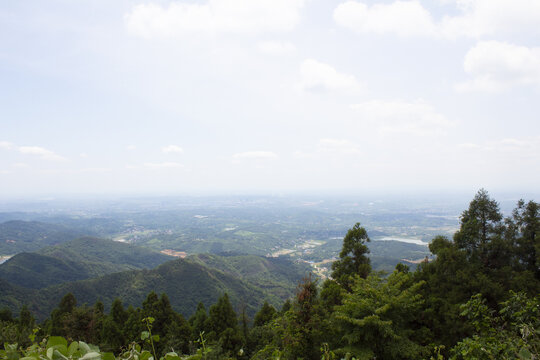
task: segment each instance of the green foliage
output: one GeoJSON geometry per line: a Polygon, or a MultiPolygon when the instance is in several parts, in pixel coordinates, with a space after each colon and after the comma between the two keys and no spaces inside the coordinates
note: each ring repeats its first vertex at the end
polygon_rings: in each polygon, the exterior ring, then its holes
{"type": "Polygon", "coordinates": [[[511,218],[506,219],[507,229],[507,236],[515,242],[515,258],[516,266],[534,273],[537,280],[540,280],[540,205],[532,200],[527,203],[523,200],[520,200],[512,214],[511,218]]]}
{"type": "Polygon", "coordinates": [[[225,291],[229,294],[231,303],[238,308],[245,303],[248,316],[253,316],[263,303],[265,299],[274,306],[281,304],[285,299],[293,295],[296,284],[304,274],[305,267],[298,266],[289,260],[248,256],[235,257],[211,255],[212,262],[208,265],[197,257],[173,260],[163,264],[152,270],[137,270],[120,272],[93,279],[70,282],[37,290],[23,289],[0,281],[4,296],[0,297],[0,306],[6,304],[13,310],[17,310],[26,302],[38,319],[43,320],[56,306],[64,293],[72,292],[81,303],[92,304],[99,300],[108,308],[116,298],[121,297],[124,304],[136,306],[142,302],[150,291],[165,293],[170,297],[172,307],[185,316],[191,315],[201,300],[208,309],[225,291]],[[258,261],[262,270],[256,275],[236,275],[240,273],[248,273],[258,261]],[[227,268],[238,269],[234,271],[220,270],[227,268]]]}
{"type": "Polygon", "coordinates": [[[426,351],[415,337],[415,320],[419,316],[423,300],[419,291],[425,282],[414,283],[411,275],[401,272],[395,272],[387,278],[382,278],[374,273],[365,279],[357,277],[351,292],[345,295],[342,306],[337,306],[334,314],[341,329],[340,333],[344,342],[343,353],[349,352],[360,359],[369,359],[373,357],[385,359],[394,359],[399,358],[418,359],[426,351]]]}
{"type": "Polygon", "coordinates": [[[254,318],[254,326],[262,326],[268,323],[269,322],[276,316],[277,312],[274,307],[269,304],[265,301],[261,309],[257,313],[254,318]]]}
{"type": "Polygon", "coordinates": [[[480,260],[486,265],[488,260],[488,246],[490,242],[494,242],[502,233],[502,216],[499,209],[498,203],[490,198],[486,190],[480,189],[471,202],[468,209],[463,212],[461,216],[461,224],[460,229],[454,234],[454,241],[459,249],[465,249],[469,257],[480,260]]]}
{"type": "Polygon", "coordinates": [[[339,255],[339,259],[332,264],[332,277],[347,290],[351,290],[352,278],[355,276],[366,278],[371,270],[369,257],[365,256],[370,252],[366,244],[370,240],[365,229],[359,225],[361,223],[356,223],[353,228],[349,229],[343,241],[343,246],[339,255]]]}
{"type": "Polygon", "coordinates": [[[465,304],[461,306],[462,311],[461,315],[467,318],[475,328],[473,336],[464,339],[451,349],[451,358],[456,360],[465,359],[538,359],[540,355],[540,295],[533,299],[527,298],[525,294],[511,292],[509,300],[501,303],[501,308],[497,313],[489,308],[480,294],[475,295],[465,304]]]}
{"type": "Polygon", "coordinates": [[[189,323],[192,329],[193,333],[192,337],[196,339],[199,338],[200,334],[207,331],[206,324],[208,317],[205,306],[202,302],[198,302],[197,309],[194,315],[189,319],[189,323]]]}
{"type": "Polygon", "coordinates": [[[170,257],[148,249],[114,241],[88,237],[84,237],[41,249],[36,253],[21,253],[14,256],[4,264],[0,264],[0,277],[19,286],[35,289],[41,289],[52,285],[97,277],[112,273],[129,270],[149,268],[153,268],[172,259],[170,257]]]}
{"type": "Polygon", "coordinates": [[[520,201],[512,216],[503,221],[496,202],[481,189],[462,216],[460,228],[452,241],[442,236],[435,237],[428,248],[434,255],[433,261],[420,263],[415,271],[400,263],[389,276],[371,272],[367,255],[368,233],[357,223],[345,236],[341,253],[333,268],[334,279],[327,279],[320,288],[317,280],[307,277],[298,285],[295,298],[286,301],[278,313],[272,305],[282,303],[300,268],[283,259],[264,259],[252,256],[231,256],[201,255],[166,263],[153,270],[131,271],[106,276],[99,279],[63,284],[37,292],[22,290],[0,279],[0,287],[8,292],[1,300],[10,305],[29,300],[28,307],[22,307],[17,319],[9,309],[0,311],[0,340],[5,344],[0,359],[36,358],[45,359],[85,358],[122,359],[239,359],[421,359],[538,359],[540,346],[540,282],[537,276],[539,207],[537,203],[520,201]],[[45,299],[57,306],[38,331],[31,313],[45,299]],[[190,313],[197,308],[189,322],[174,310],[190,313]],[[84,304],[98,300],[93,307],[77,305],[77,298],[84,304]],[[240,325],[234,307],[242,309],[240,325]],[[280,296],[268,296],[263,286],[280,296]],[[255,315],[252,329],[249,325],[249,315],[255,315]],[[56,295],[72,290],[60,300],[56,295]],[[45,341],[36,344],[35,339],[44,337],[45,341]],[[126,310],[122,301],[130,305],[126,310]]]}
{"type": "Polygon", "coordinates": [[[292,305],[289,311],[284,314],[283,355],[283,359],[310,359],[314,360],[320,358],[320,342],[324,335],[322,312],[319,302],[318,296],[317,281],[312,279],[311,275],[308,277],[304,278],[303,282],[299,285],[295,300],[292,305]]]}
{"type": "Polygon", "coordinates": [[[230,328],[234,331],[238,331],[238,327],[237,316],[233,309],[231,304],[227,292],[221,297],[219,298],[217,303],[211,306],[209,310],[209,316],[206,323],[206,326],[210,332],[212,338],[217,338],[219,334],[223,333],[226,329],[230,328]]]}
{"type": "Polygon", "coordinates": [[[64,226],[33,221],[23,221],[16,220],[0,223],[0,255],[13,254],[37,250],[46,246],[54,245],[74,239],[82,235],[82,233],[64,226]]]}

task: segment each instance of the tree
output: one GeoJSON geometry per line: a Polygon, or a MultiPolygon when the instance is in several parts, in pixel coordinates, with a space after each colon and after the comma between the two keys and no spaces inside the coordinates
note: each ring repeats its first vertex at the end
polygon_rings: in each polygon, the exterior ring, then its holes
{"type": "Polygon", "coordinates": [[[351,230],[350,228],[344,238],[342,249],[339,255],[339,259],[332,264],[332,278],[334,279],[347,290],[351,291],[352,277],[357,275],[363,278],[367,277],[371,270],[370,261],[366,255],[370,252],[366,244],[370,240],[365,229],[359,225],[361,223],[356,223],[351,230]]]}
{"type": "Polygon", "coordinates": [[[265,301],[262,307],[256,315],[255,314],[254,321],[254,326],[260,326],[264,325],[270,321],[276,316],[277,312],[273,306],[269,305],[267,301],[265,301]]]}
{"type": "Polygon", "coordinates": [[[419,290],[424,284],[423,280],[414,284],[411,274],[396,271],[386,279],[382,278],[377,275],[371,275],[365,279],[357,277],[351,292],[346,294],[343,301],[343,305],[337,306],[334,314],[340,327],[342,337],[345,341],[345,347],[340,350],[344,353],[349,353],[360,359],[420,359],[426,350],[415,338],[416,334],[414,323],[419,314],[423,300],[419,290]]]}
{"type": "Polygon", "coordinates": [[[312,279],[311,274],[308,277],[304,278],[297,290],[296,298],[288,312],[284,314],[285,322],[285,329],[283,339],[283,355],[285,359],[320,359],[320,344],[324,333],[322,316],[318,298],[317,281],[312,279]]]}
{"type": "Polygon", "coordinates": [[[222,332],[229,328],[237,331],[238,325],[237,320],[237,316],[233,309],[231,304],[227,292],[221,297],[219,298],[217,303],[211,306],[209,310],[209,315],[206,326],[209,330],[214,333],[214,337],[218,338],[222,332]]]}
{"type": "Polygon", "coordinates": [[[490,198],[488,192],[484,189],[480,189],[469,205],[469,208],[462,213],[460,228],[454,235],[454,241],[459,248],[466,250],[470,258],[474,259],[478,258],[487,266],[489,244],[502,234],[502,216],[499,210],[498,203],[490,198]]]}
{"type": "Polygon", "coordinates": [[[113,302],[111,306],[111,308],[110,315],[112,319],[119,327],[123,327],[125,322],[127,319],[127,314],[124,309],[122,302],[119,298],[116,298],[113,302]]]}
{"type": "Polygon", "coordinates": [[[540,204],[530,200],[526,205],[524,200],[520,200],[513,212],[511,217],[506,220],[509,237],[515,241],[515,250],[517,266],[522,269],[530,271],[535,274],[536,279],[540,280],[540,204]]]}
{"type": "Polygon", "coordinates": [[[67,334],[66,324],[65,323],[70,314],[72,313],[76,306],[76,299],[72,293],[67,293],[61,300],[58,307],[51,314],[51,320],[49,324],[48,334],[55,336],[66,336],[67,334]]]}
{"type": "Polygon", "coordinates": [[[32,332],[35,324],[35,319],[32,315],[27,306],[28,305],[24,305],[20,310],[19,317],[17,323],[17,337],[18,337],[17,341],[19,345],[24,346],[29,346],[29,336],[32,332]]]}
{"type": "Polygon", "coordinates": [[[200,332],[207,331],[206,324],[208,317],[204,304],[201,302],[199,302],[195,313],[189,320],[192,330],[192,339],[195,340],[199,339],[200,332]]]}
{"type": "Polygon", "coordinates": [[[509,300],[501,302],[499,312],[490,309],[480,294],[475,295],[465,304],[461,306],[461,315],[467,318],[475,330],[473,335],[459,342],[451,351],[453,360],[466,359],[477,359],[481,360],[498,359],[538,359],[540,355],[540,297],[532,298],[527,298],[524,293],[516,293],[511,291],[509,300]]]}

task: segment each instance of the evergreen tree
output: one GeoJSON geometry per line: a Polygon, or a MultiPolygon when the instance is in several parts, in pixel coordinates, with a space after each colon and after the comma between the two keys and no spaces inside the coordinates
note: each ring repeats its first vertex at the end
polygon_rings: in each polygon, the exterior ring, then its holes
{"type": "Polygon", "coordinates": [[[259,311],[260,312],[257,312],[254,318],[254,326],[260,326],[264,325],[270,321],[276,316],[277,312],[274,307],[270,305],[266,300],[259,311]]]}
{"type": "Polygon", "coordinates": [[[66,322],[68,317],[72,313],[76,306],[76,299],[72,293],[67,293],[61,300],[58,307],[52,312],[47,333],[53,336],[66,336],[68,331],[66,327],[66,322]]]}
{"type": "Polygon", "coordinates": [[[113,302],[111,306],[110,315],[111,319],[121,328],[123,327],[125,322],[127,319],[127,314],[124,309],[122,302],[119,298],[116,298],[113,302]]]}
{"type": "Polygon", "coordinates": [[[28,305],[24,305],[20,310],[19,317],[17,323],[17,343],[21,346],[26,346],[30,345],[29,339],[29,335],[32,334],[33,329],[35,325],[35,319],[32,315],[27,306],[28,305]]]}
{"type": "Polygon", "coordinates": [[[93,313],[91,325],[91,343],[96,344],[101,344],[102,340],[103,325],[105,317],[104,310],[104,305],[102,301],[97,301],[94,305],[93,309],[93,313]]]}
{"type": "Polygon", "coordinates": [[[204,304],[201,302],[199,302],[195,313],[189,320],[192,330],[192,339],[195,340],[199,339],[200,333],[204,331],[205,332],[209,331],[206,326],[208,316],[204,304]]]}
{"type": "Polygon", "coordinates": [[[6,307],[5,307],[0,310],[0,321],[5,322],[11,322],[13,321],[13,317],[12,313],[10,309],[6,307]]]}
{"type": "Polygon", "coordinates": [[[349,352],[354,356],[361,359],[420,359],[426,350],[415,340],[415,328],[413,324],[420,312],[423,301],[419,289],[423,286],[423,282],[413,283],[411,274],[396,271],[385,280],[377,275],[371,275],[366,279],[358,277],[351,292],[346,294],[343,301],[343,305],[336,307],[335,316],[341,328],[341,334],[346,346],[342,349],[343,353],[349,352]]]}
{"type": "Polygon", "coordinates": [[[339,255],[339,259],[332,264],[332,278],[347,290],[351,291],[352,278],[357,275],[363,278],[366,278],[371,270],[370,261],[367,255],[370,251],[366,245],[370,240],[365,229],[359,225],[361,223],[357,223],[349,230],[344,238],[342,249],[339,255]]]}
{"type": "Polygon", "coordinates": [[[460,229],[454,234],[454,241],[459,248],[466,250],[471,259],[478,259],[487,265],[489,247],[490,243],[502,234],[503,229],[501,221],[502,216],[499,210],[498,203],[490,198],[487,190],[480,189],[470,204],[469,208],[462,213],[460,229]]]}
{"type": "Polygon", "coordinates": [[[526,203],[521,199],[512,213],[512,217],[507,219],[507,224],[509,236],[511,236],[515,243],[516,264],[518,268],[530,271],[534,274],[537,280],[540,280],[540,204],[533,201],[526,203]]]}
{"type": "Polygon", "coordinates": [[[324,329],[322,328],[323,322],[321,315],[321,310],[318,299],[317,281],[312,279],[311,275],[305,278],[298,288],[296,298],[289,311],[284,315],[285,319],[285,328],[283,338],[283,355],[285,359],[309,359],[311,360],[320,359],[320,344],[323,337],[324,329]]]}
{"type": "Polygon", "coordinates": [[[211,306],[209,310],[209,316],[206,325],[209,331],[213,333],[215,338],[218,338],[222,332],[229,328],[233,329],[234,331],[238,331],[237,316],[232,307],[230,303],[229,298],[227,292],[221,297],[219,298],[217,303],[211,306]]]}

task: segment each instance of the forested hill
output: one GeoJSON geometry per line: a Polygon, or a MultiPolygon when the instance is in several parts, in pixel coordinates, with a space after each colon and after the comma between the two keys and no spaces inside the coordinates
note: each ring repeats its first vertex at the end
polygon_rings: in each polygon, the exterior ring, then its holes
{"type": "Polygon", "coordinates": [[[63,295],[69,292],[73,293],[80,304],[93,304],[98,300],[103,302],[107,308],[115,298],[121,298],[126,305],[139,306],[150,292],[165,293],[169,296],[173,308],[185,316],[192,314],[196,309],[198,303],[202,302],[208,306],[212,304],[225,292],[229,294],[232,302],[238,310],[245,305],[248,313],[252,315],[265,300],[277,306],[293,295],[297,285],[304,275],[309,271],[308,267],[283,259],[265,258],[257,256],[231,256],[202,255],[169,261],[151,270],[136,270],[120,272],[86,280],[65,283],[37,290],[26,290],[16,287],[1,289],[5,294],[0,298],[1,304],[15,308],[27,304],[35,315],[42,320],[59,302],[63,295]]]}
{"type": "MultiPolygon", "coordinates": [[[[428,246],[433,255],[432,261],[421,261],[415,271],[400,262],[391,274],[384,275],[372,269],[368,255],[370,239],[366,229],[357,222],[344,236],[341,250],[332,265],[331,277],[322,282],[309,276],[302,279],[293,297],[277,310],[263,301],[267,299],[276,306],[281,303],[275,294],[293,288],[292,280],[302,277],[302,267],[282,259],[240,256],[199,255],[167,262],[152,270],[140,270],[117,273],[94,279],[67,283],[39,290],[23,289],[0,280],[1,305],[19,307],[25,301],[42,322],[39,340],[51,335],[98,344],[101,350],[115,352],[102,357],[123,359],[161,357],[168,360],[235,359],[241,360],[284,359],[411,359],[463,360],[474,359],[540,359],[540,203],[519,201],[511,215],[504,217],[497,202],[481,189],[460,216],[460,225],[452,239],[437,235],[428,246]],[[191,316],[188,321],[174,310],[191,316]]],[[[0,335],[8,342],[27,347],[35,324],[28,308],[22,307],[16,320],[8,310],[0,310],[0,335]]],[[[57,351],[69,358],[67,340],[51,337],[47,346],[34,343],[27,352],[16,345],[6,346],[4,358],[28,356],[37,350],[41,355],[57,351]]],[[[69,349],[90,348],[83,343],[73,342],[69,349]]]]}
{"type": "Polygon", "coordinates": [[[32,221],[26,221],[12,220],[0,224],[0,255],[10,255],[22,252],[34,251],[46,246],[59,244],[88,234],[77,231],[61,225],[32,221]]]}
{"type": "Polygon", "coordinates": [[[0,266],[0,278],[22,287],[38,289],[65,282],[82,280],[122,271],[155,267],[173,258],[152,250],[109,240],[88,237],[84,237],[53,246],[43,248],[34,253],[19,253],[0,266]]]}

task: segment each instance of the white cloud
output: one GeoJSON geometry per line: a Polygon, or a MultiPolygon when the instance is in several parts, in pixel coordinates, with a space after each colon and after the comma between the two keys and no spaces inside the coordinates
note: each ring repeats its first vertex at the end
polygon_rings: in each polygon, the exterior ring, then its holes
{"type": "Polygon", "coordinates": [[[126,145],[126,150],[131,151],[135,150],[136,148],[136,146],[134,145],[128,145],[127,147],[126,145]]]}
{"type": "Polygon", "coordinates": [[[267,151],[251,151],[247,152],[237,153],[233,155],[234,160],[235,159],[274,159],[278,157],[275,153],[267,151]]]}
{"type": "Polygon", "coordinates": [[[338,158],[344,158],[342,157],[361,155],[362,153],[359,145],[347,139],[328,138],[324,138],[319,140],[317,147],[309,151],[299,151],[301,150],[294,151],[292,155],[296,159],[315,159],[320,162],[324,159],[333,161],[338,158]]]}
{"type": "Polygon", "coordinates": [[[348,1],[337,6],[334,12],[333,16],[336,23],[344,27],[360,33],[371,33],[384,34],[393,33],[401,37],[420,36],[433,36],[437,34],[437,28],[429,12],[417,1],[398,1],[388,4],[377,4],[370,6],[358,1],[348,1]]]}
{"type": "Polygon", "coordinates": [[[353,75],[342,73],[339,72],[330,65],[311,59],[307,59],[301,64],[300,69],[301,80],[300,85],[302,89],[309,91],[326,91],[339,90],[356,92],[361,91],[363,87],[353,75]]]}
{"type": "Polygon", "coordinates": [[[472,150],[481,149],[482,147],[481,145],[474,143],[460,143],[462,144],[458,144],[458,147],[462,149],[467,149],[472,150]]]}
{"type": "Polygon", "coordinates": [[[297,49],[293,44],[289,42],[275,41],[266,41],[258,43],[258,50],[262,53],[273,55],[281,55],[293,53],[297,49]]]}
{"type": "Polygon", "coordinates": [[[28,168],[29,166],[28,164],[19,162],[20,163],[14,163],[12,166],[16,168],[28,168]]]}
{"type": "Polygon", "coordinates": [[[161,148],[162,152],[167,153],[183,153],[183,149],[179,146],[175,145],[169,145],[161,148]]]}
{"type": "Polygon", "coordinates": [[[65,158],[59,155],[58,155],[52,151],[41,147],[35,146],[20,146],[19,148],[18,146],[18,151],[23,154],[28,155],[36,156],[42,159],[52,161],[62,161],[66,160],[65,158]]]}
{"type": "Polygon", "coordinates": [[[111,172],[112,169],[108,168],[100,167],[95,167],[91,168],[84,168],[79,171],[79,172],[84,173],[104,173],[111,172]]]}
{"type": "Polygon", "coordinates": [[[8,150],[13,148],[13,144],[9,142],[5,141],[0,141],[0,149],[4,149],[8,150]]]}
{"type": "Polygon", "coordinates": [[[402,37],[423,36],[440,36],[448,38],[467,37],[479,38],[499,34],[523,33],[528,34],[540,34],[540,0],[451,0],[441,1],[445,4],[454,3],[459,15],[445,16],[439,21],[435,21],[429,11],[417,0],[409,1],[397,1],[386,4],[377,4],[369,6],[359,1],[347,1],[337,6],[334,12],[334,20],[339,25],[360,33],[395,34],[402,37]]]}
{"type": "Polygon", "coordinates": [[[467,53],[464,60],[464,71],[473,78],[465,83],[458,84],[455,88],[459,91],[480,91],[495,92],[504,90],[519,85],[536,84],[540,84],[540,47],[532,48],[494,41],[480,42],[467,53]]]}
{"type": "Polygon", "coordinates": [[[357,112],[362,120],[372,122],[377,126],[380,132],[385,133],[401,133],[422,136],[444,133],[447,128],[453,125],[453,122],[449,120],[443,115],[439,113],[429,104],[422,100],[418,100],[413,102],[399,101],[389,101],[374,100],[350,106],[357,112]]]}
{"type": "Polygon", "coordinates": [[[518,155],[520,154],[524,156],[531,157],[540,156],[540,137],[528,137],[526,138],[503,138],[503,139],[487,141],[481,144],[477,143],[466,143],[458,144],[458,148],[470,151],[497,152],[518,155]]]}
{"type": "Polygon", "coordinates": [[[144,167],[154,169],[176,169],[185,167],[181,164],[177,162],[162,162],[160,163],[144,163],[144,167]]]}
{"type": "Polygon", "coordinates": [[[125,24],[129,32],[145,38],[160,37],[169,37],[187,33],[201,32],[208,33],[226,32],[232,33],[277,32],[292,30],[300,21],[300,11],[303,7],[305,0],[208,0],[207,2],[199,3],[170,2],[167,7],[152,3],[136,5],[125,17],[125,24]]]}
{"type": "Polygon", "coordinates": [[[360,148],[355,144],[350,141],[345,139],[340,139],[327,138],[319,140],[318,152],[338,154],[341,155],[356,155],[361,153],[360,148]]]}
{"type": "Polygon", "coordinates": [[[470,37],[479,37],[492,35],[502,33],[540,33],[540,1],[534,0],[455,0],[456,5],[463,13],[458,16],[448,16],[443,19],[440,26],[442,31],[446,36],[451,37],[463,36],[470,37]]]}

